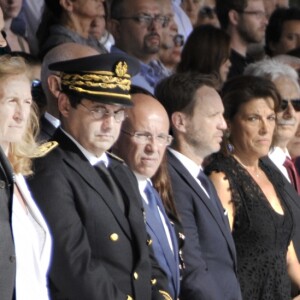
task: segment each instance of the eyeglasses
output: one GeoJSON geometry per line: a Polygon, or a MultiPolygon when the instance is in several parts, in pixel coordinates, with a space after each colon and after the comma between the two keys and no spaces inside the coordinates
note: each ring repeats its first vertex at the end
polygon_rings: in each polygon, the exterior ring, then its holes
{"type": "Polygon", "coordinates": [[[237,10],[238,13],[242,14],[246,14],[255,16],[258,20],[259,19],[267,18],[267,16],[266,12],[257,10],[258,11],[241,11],[237,10]]]}
{"type": "Polygon", "coordinates": [[[126,114],[124,109],[121,109],[117,111],[109,111],[104,107],[98,107],[94,109],[90,109],[83,104],[84,103],[78,103],[82,106],[88,110],[92,115],[95,120],[99,120],[103,118],[104,116],[108,117],[113,116],[116,122],[121,122],[126,118],[126,114]]]}
{"type": "Polygon", "coordinates": [[[163,27],[167,27],[169,25],[170,19],[168,16],[158,15],[153,16],[146,14],[142,14],[138,15],[129,17],[120,17],[116,19],[119,20],[133,20],[141,25],[148,27],[153,24],[154,21],[163,27]]]}
{"type": "Polygon", "coordinates": [[[300,110],[300,99],[292,99],[290,100],[282,100],[281,103],[281,111],[283,111],[287,109],[289,101],[291,103],[295,111],[299,112],[300,110]]]}
{"type": "Polygon", "coordinates": [[[163,146],[167,146],[170,145],[173,139],[174,138],[170,135],[160,134],[156,136],[153,136],[151,133],[147,132],[138,132],[138,131],[131,133],[124,130],[121,130],[121,132],[122,132],[133,137],[137,143],[141,144],[145,144],[155,139],[159,145],[163,146]]]}
{"type": "Polygon", "coordinates": [[[180,47],[183,46],[184,42],[184,36],[180,34],[176,34],[173,39],[174,44],[176,47],[180,47]]]}

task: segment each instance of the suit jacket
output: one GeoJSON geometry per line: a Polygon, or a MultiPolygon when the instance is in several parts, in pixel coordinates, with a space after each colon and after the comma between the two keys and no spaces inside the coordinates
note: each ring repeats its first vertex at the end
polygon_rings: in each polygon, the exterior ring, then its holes
{"type": "Polygon", "coordinates": [[[124,164],[112,159],[109,167],[128,207],[128,216],[123,213],[107,187],[97,172],[74,143],[59,129],[53,138],[59,143],[59,147],[55,149],[46,156],[35,161],[35,175],[29,182],[31,188],[35,198],[48,222],[53,239],[53,255],[50,273],[52,299],[87,300],[97,300],[101,299],[112,300],[126,299],[128,295],[138,300],[162,299],[161,293],[155,291],[159,289],[165,289],[168,283],[155,262],[150,259],[142,205],[135,177],[124,164]],[[157,281],[156,285],[151,285],[151,279],[153,284],[157,281]]]}
{"type": "Polygon", "coordinates": [[[12,207],[13,187],[13,173],[9,163],[0,146],[0,300],[10,300],[15,299],[14,292],[15,285],[16,263],[14,245],[12,233],[11,220],[12,207]]]}
{"type": "MultiPolygon", "coordinates": [[[[178,243],[174,228],[171,224],[167,215],[161,199],[157,204],[166,222],[169,231],[172,244],[173,248],[173,254],[168,244],[167,246],[169,248],[167,250],[162,239],[166,240],[166,236],[163,237],[159,234],[160,232],[159,228],[157,228],[157,223],[151,219],[147,217],[147,209],[146,212],[146,221],[147,231],[151,237],[155,257],[159,265],[166,274],[167,276],[170,288],[170,293],[173,298],[176,299],[179,297],[179,287],[180,283],[179,266],[179,254],[178,243]]],[[[157,192],[157,197],[159,197],[157,192]]]]}
{"type": "MultiPolygon", "coordinates": [[[[300,197],[294,187],[285,177],[269,157],[265,157],[261,159],[263,163],[271,169],[273,173],[277,173],[280,177],[282,181],[281,184],[282,184],[282,188],[280,190],[282,194],[282,196],[286,201],[286,202],[290,207],[293,215],[294,229],[293,236],[292,240],[293,240],[294,247],[299,261],[300,261],[300,197]]],[[[271,182],[274,184],[278,184],[279,183],[271,182]]]]}
{"type": "MultiPolygon", "coordinates": [[[[182,163],[168,150],[168,166],[177,209],[183,225],[185,236],[185,241],[183,249],[183,256],[185,267],[181,288],[181,300],[189,299],[190,300],[238,300],[242,299],[236,272],[236,253],[233,239],[230,230],[228,220],[219,200],[217,209],[182,163]]],[[[214,189],[214,197],[218,196],[214,189]]]]}
{"type": "Polygon", "coordinates": [[[46,119],[44,115],[40,118],[40,131],[38,136],[38,140],[41,141],[47,141],[51,139],[55,132],[57,128],[46,119]]]}

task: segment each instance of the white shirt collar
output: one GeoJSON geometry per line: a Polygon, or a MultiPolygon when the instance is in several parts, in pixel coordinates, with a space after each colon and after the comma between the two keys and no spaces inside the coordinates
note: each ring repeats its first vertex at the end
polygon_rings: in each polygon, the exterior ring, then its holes
{"type": "Polygon", "coordinates": [[[59,127],[61,123],[60,120],[55,117],[47,112],[46,111],[44,115],[45,119],[46,119],[56,128],[58,128],[59,127]]]}
{"type": "Polygon", "coordinates": [[[190,159],[181,153],[171,148],[168,148],[168,149],[182,164],[194,178],[198,178],[197,177],[200,171],[203,171],[202,166],[197,165],[194,161],[190,159]]]}
{"type": "Polygon", "coordinates": [[[96,157],[95,155],[91,153],[87,150],[75,139],[68,133],[64,130],[61,127],[61,129],[65,135],[66,134],[76,145],[87,159],[93,166],[101,161],[103,161],[106,167],[108,167],[109,163],[109,160],[107,154],[104,152],[100,157],[96,157]]]}
{"type": "Polygon", "coordinates": [[[270,160],[278,162],[275,164],[279,164],[283,165],[286,158],[287,157],[291,158],[290,157],[290,155],[287,149],[283,150],[282,148],[276,146],[270,149],[268,156],[269,154],[270,160]]]}

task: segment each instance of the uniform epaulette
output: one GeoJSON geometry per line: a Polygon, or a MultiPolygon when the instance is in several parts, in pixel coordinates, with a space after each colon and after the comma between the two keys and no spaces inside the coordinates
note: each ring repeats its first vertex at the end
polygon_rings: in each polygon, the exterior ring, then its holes
{"type": "Polygon", "coordinates": [[[54,141],[51,141],[44,143],[40,145],[35,153],[34,152],[33,158],[43,157],[59,145],[58,142],[54,141]]]}
{"type": "Polygon", "coordinates": [[[110,157],[115,159],[120,162],[124,163],[124,160],[118,156],[113,153],[106,151],[106,154],[110,157]]]}

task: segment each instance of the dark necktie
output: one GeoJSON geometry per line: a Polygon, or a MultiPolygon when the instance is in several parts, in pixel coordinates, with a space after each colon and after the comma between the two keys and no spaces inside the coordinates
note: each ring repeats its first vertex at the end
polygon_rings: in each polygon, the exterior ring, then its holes
{"type": "Polygon", "coordinates": [[[102,161],[94,165],[94,166],[97,171],[100,175],[101,177],[104,181],[114,198],[124,214],[125,211],[125,207],[124,203],[123,198],[117,185],[111,175],[108,169],[105,165],[103,161],[102,161]]]}
{"type": "Polygon", "coordinates": [[[284,167],[286,168],[290,179],[292,184],[295,188],[299,195],[300,191],[300,184],[299,180],[295,166],[293,162],[290,158],[286,157],[286,159],[284,163],[284,167]]]}
{"type": "Polygon", "coordinates": [[[211,200],[211,201],[217,210],[219,211],[218,207],[217,202],[218,201],[215,196],[215,192],[213,191],[212,184],[209,179],[201,169],[197,177],[206,191],[209,196],[209,197],[211,200]]]}

